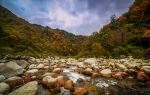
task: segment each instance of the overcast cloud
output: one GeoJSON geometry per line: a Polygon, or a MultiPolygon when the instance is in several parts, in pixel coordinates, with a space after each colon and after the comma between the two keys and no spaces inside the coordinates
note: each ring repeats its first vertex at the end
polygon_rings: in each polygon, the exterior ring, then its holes
{"type": "Polygon", "coordinates": [[[76,34],[88,35],[92,33],[97,31],[110,21],[110,16],[114,14],[118,16],[128,11],[129,6],[132,4],[133,0],[0,0],[0,4],[10,10],[15,14],[20,17],[23,18],[31,23],[34,23],[39,24],[44,26],[48,26],[52,28],[58,28],[66,30],[69,32],[76,34]]]}

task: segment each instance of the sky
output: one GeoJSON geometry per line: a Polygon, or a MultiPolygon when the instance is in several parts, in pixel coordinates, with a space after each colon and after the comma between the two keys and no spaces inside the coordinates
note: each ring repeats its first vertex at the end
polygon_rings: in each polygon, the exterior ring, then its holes
{"type": "Polygon", "coordinates": [[[99,31],[102,27],[110,22],[110,17],[115,14],[118,17],[124,13],[128,11],[129,8],[133,2],[133,0],[0,0],[0,5],[1,5],[8,9],[18,16],[24,19],[33,24],[39,24],[44,26],[48,26],[52,28],[57,28],[65,30],[74,34],[81,35],[89,35],[93,33],[94,32],[99,31]]]}

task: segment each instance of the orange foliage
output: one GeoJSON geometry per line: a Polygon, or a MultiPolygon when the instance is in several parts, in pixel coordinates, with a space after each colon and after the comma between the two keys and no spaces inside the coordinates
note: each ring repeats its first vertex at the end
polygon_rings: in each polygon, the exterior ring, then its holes
{"type": "Polygon", "coordinates": [[[119,19],[119,21],[122,22],[120,23],[125,22],[126,19],[128,19],[124,16],[120,16],[119,19]]]}
{"type": "Polygon", "coordinates": [[[11,34],[9,37],[10,38],[13,40],[17,40],[17,39],[16,35],[11,34]]]}
{"type": "Polygon", "coordinates": [[[98,49],[102,48],[101,47],[101,44],[99,43],[93,43],[92,47],[98,49]]]}
{"type": "Polygon", "coordinates": [[[131,13],[138,12],[142,9],[138,6],[137,5],[133,5],[130,9],[130,11],[131,13]]]}
{"type": "Polygon", "coordinates": [[[17,34],[18,36],[17,32],[13,31],[12,33],[11,31],[11,35],[10,33],[9,38],[13,40],[17,40],[17,34]]]}
{"type": "Polygon", "coordinates": [[[146,37],[150,37],[150,29],[146,29],[144,32],[144,36],[146,37]]]}

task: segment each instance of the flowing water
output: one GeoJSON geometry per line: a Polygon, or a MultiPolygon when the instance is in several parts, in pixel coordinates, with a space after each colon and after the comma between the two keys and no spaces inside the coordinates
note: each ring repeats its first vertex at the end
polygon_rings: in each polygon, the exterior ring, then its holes
{"type": "Polygon", "coordinates": [[[88,76],[81,74],[77,72],[74,72],[72,68],[71,70],[71,66],[70,68],[64,68],[63,73],[61,73],[65,75],[75,83],[73,84],[76,84],[78,79],[81,78],[85,80],[91,81],[92,84],[96,85],[96,87],[100,89],[103,93],[102,95],[150,95],[150,88],[148,88],[144,85],[141,87],[137,85],[141,82],[138,82],[134,80],[129,80],[125,79],[121,80],[117,80],[112,78],[106,78],[102,77],[92,78],[88,76]]]}
{"type": "Polygon", "coordinates": [[[70,79],[75,83],[76,83],[79,78],[81,78],[85,80],[89,80],[90,81],[98,87],[101,88],[106,88],[112,85],[116,85],[117,83],[117,81],[113,79],[108,78],[110,79],[106,78],[99,77],[97,78],[92,78],[88,76],[81,74],[77,72],[74,72],[72,69],[68,68],[64,68],[63,73],[70,79]]]}

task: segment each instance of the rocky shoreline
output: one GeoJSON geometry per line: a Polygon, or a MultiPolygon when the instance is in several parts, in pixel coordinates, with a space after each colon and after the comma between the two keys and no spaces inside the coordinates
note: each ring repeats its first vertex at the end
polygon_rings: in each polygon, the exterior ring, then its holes
{"type": "Polygon", "coordinates": [[[130,56],[125,58],[118,59],[96,58],[81,58],[77,59],[73,58],[48,57],[44,58],[37,58],[25,56],[10,56],[0,56],[0,95],[150,95],[150,60],[135,59],[130,56]]]}

